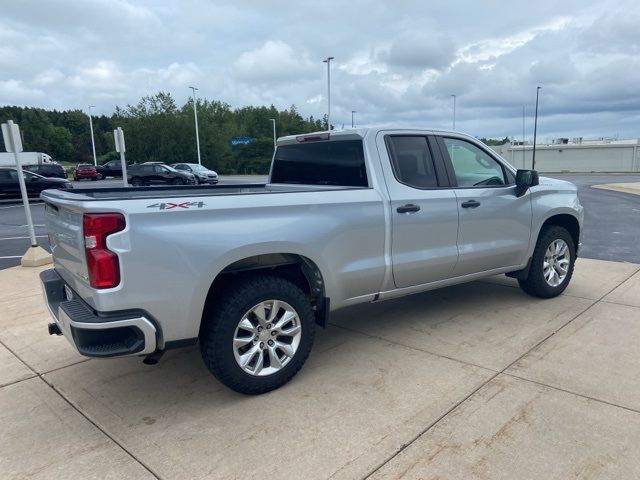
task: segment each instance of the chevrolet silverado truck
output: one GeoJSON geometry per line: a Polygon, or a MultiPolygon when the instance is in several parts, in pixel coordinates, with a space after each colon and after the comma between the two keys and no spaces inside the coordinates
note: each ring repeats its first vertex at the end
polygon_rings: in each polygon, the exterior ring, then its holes
{"type": "Polygon", "coordinates": [[[41,272],[41,282],[53,322],[48,325],[51,334],[63,335],[83,355],[94,357],[143,356],[145,363],[156,363],[165,350],[197,344],[207,368],[224,384],[241,393],[258,394],[283,386],[301,369],[311,350],[316,326],[326,326],[330,312],[355,304],[380,301],[499,274],[517,278],[524,292],[543,299],[561,294],[570,282],[581,239],[583,213],[574,184],[544,177],[531,170],[517,170],[473,137],[450,131],[372,128],[289,136],[278,139],[267,183],[207,186],[105,188],[76,191],[49,190],[42,193],[55,268],[41,272]]]}

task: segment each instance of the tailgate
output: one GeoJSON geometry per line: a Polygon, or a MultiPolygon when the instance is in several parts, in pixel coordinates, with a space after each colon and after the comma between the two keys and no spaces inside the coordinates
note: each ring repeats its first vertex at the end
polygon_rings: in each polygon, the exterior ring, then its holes
{"type": "Polygon", "coordinates": [[[55,267],[59,274],[77,291],[77,282],[87,285],[88,277],[84,248],[83,230],[82,226],[83,216],[82,212],[46,199],[45,204],[45,220],[55,267]]]}

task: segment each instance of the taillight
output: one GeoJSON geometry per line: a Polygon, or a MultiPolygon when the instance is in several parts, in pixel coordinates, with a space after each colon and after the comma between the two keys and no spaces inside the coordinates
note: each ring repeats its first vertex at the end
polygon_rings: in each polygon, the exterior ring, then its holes
{"type": "Polygon", "coordinates": [[[94,214],[84,214],[83,221],[84,244],[90,285],[95,288],[111,288],[117,286],[120,281],[119,262],[116,254],[107,249],[106,240],[109,235],[123,230],[126,225],[124,215],[117,213],[98,213],[94,214]]]}

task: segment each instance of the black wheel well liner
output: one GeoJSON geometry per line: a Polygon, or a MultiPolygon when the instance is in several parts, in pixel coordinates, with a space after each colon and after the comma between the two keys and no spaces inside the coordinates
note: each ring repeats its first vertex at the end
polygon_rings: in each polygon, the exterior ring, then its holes
{"type": "Polygon", "coordinates": [[[571,236],[576,250],[577,251],[579,246],[580,232],[580,226],[577,218],[570,214],[556,214],[545,220],[540,230],[541,231],[547,226],[553,225],[565,228],[571,236]]]}
{"type": "Polygon", "coordinates": [[[213,303],[218,295],[223,295],[226,289],[238,279],[248,275],[259,273],[268,274],[284,278],[292,282],[308,295],[313,308],[317,324],[323,327],[327,326],[329,310],[329,299],[325,293],[325,284],[319,268],[313,261],[303,255],[288,253],[273,253],[248,257],[234,262],[223,269],[212,282],[207,295],[206,304],[213,303]]]}

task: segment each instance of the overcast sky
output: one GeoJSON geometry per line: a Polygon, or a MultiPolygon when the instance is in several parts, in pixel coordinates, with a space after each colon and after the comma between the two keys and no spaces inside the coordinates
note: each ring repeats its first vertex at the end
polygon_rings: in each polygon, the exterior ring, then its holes
{"type": "Polygon", "coordinates": [[[522,135],[522,105],[527,108],[526,135],[532,136],[536,86],[541,85],[539,133],[543,140],[561,136],[618,136],[625,138],[640,137],[640,5],[637,0],[593,1],[564,0],[508,1],[305,1],[140,0],[23,0],[3,3],[0,21],[0,103],[62,109],[96,105],[96,113],[110,114],[116,105],[136,103],[141,96],[168,90],[180,104],[188,98],[190,84],[199,87],[199,95],[228,102],[232,107],[273,104],[281,108],[295,104],[302,115],[322,116],[326,111],[326,65],[321,60],[332,55],[332,124],[349,126],[355,109],[357,125],[390,124],[451,128],[453,95],[457,95],[456,128],[478,136],[522,135]]]}

